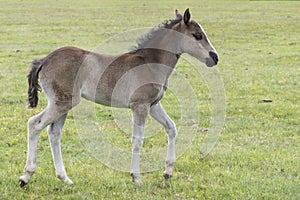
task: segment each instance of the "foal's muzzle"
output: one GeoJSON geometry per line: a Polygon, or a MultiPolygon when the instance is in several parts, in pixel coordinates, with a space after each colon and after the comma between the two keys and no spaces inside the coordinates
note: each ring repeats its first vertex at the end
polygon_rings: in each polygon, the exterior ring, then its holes
{"type": "Polygon", "coordinates": [[[218,61],[219,61],[217,53],[216,53],[212,51],[210,51],[209,54],[210,57],[208,58],[206,58],[206,64],[208,67],[212,67],[216,65],[217,65],[218,61]]]}

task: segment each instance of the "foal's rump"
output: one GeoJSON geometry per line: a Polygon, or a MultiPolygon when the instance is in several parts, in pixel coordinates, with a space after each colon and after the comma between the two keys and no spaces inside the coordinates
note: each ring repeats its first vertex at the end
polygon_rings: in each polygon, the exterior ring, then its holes
{"type": "Polygon", "coordinates": [[[80,95],[74,93],[78,92],[76,80],[79,70],[84,59],[90,52],[74,47],[64,47],[54,51],[44,58],[42,59],[34,60],[32,63],[30,72],[28,76],[28,82],[29,86],[28,93],[28,98],[29,108],[33,108],[37,106],[38,102],[38,91],[40,91],[40,87],[38,82],[38,78],[40,78],[40,82],[43,90],[46,94],[47,98],[49,102],[54,102],[57,104],[61,104],[65,102],[71,103],[74,99],[75,96],[80,95]]]}

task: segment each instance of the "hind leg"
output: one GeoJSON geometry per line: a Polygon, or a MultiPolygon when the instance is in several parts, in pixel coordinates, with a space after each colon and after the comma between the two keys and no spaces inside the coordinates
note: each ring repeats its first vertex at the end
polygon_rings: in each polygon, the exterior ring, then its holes
{"type": "Polygon", "coordinates": [[[62,134],[62,130],[67,116],[67,114],[65,114],[59,118],[56,122],[49,125],[48,128],[48,135],[51,147],[52,155],[54,163],[56,173],[56,177],[63,182],[69,184],[73,184],[73,183],[68,177],[65,170],[61,153],[61,148],[60,143],[62,134]]]}
{"type": "Polygon", "coordinates": [[[48,125],[58,120],[63,114],[64,113],[59,112],[57,108],[52,106],[48,106],[45,110],[38,114],[32,117],[28,120],[28,142],[27,159],[25,167],[23,176],[20,177],[20,186],[23,187],[28,183],[31,177],[34,173],[36,169],[36,153],[38,138],[41,131],[48,125]]]}

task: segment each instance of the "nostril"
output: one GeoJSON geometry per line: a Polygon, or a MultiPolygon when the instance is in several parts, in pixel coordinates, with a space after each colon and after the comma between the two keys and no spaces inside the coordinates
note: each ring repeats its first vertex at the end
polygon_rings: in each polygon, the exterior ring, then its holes
{"type": "Polygon", "coordinates": [[[209,54],[212,59],[213,59],[216,64],[218,63],[219,59],[218,60],[218,55],[214,52],[210,51],[209,54]]]}

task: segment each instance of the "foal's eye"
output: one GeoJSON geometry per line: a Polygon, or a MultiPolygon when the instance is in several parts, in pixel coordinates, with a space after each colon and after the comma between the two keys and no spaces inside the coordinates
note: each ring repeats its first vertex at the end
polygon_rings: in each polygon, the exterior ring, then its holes
{"type": "Polygon", "coordinates": [[[202,40],[203,38],[202,34],[201,33],[197,33],[192,35],[194,36],[196,40],[202,40]]]}

